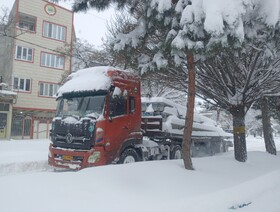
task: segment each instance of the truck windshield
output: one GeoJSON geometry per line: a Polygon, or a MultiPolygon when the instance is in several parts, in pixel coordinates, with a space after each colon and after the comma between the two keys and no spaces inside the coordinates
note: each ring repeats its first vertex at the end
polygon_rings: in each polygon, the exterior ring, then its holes
{"type": "Polygon", "coordinates": [[[104,105],[105,99],[105,95],[100,95],[102,96],[90,96],[82,97],[66,98],[62,98],[58,100],[58,103],[56,116],[60,117],[69,116],[73,116],[81,118],[82,117],[89,117],[98,118],[103,112],[104,105]]]}

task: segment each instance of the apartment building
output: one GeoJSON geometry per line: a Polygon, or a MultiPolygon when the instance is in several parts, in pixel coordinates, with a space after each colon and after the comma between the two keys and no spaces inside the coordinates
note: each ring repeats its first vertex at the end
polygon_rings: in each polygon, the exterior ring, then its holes
{"type": "Polygon", "coordinates": [[[3,78],[3,81],[9,84],[12,91],[17,93],[17,98],[13,103],[12,121],[10,133],[11,138],[48,138],[52,118],[55,112],[56,104],[54,95],[60,86],[61,76],[67,72],[71,73],[71,57],[59,54],[57,50],[67,44],[71,46],[74,40],[73,12],[50,2],[45,0],[16,0],[10,14],[10,25],[4,40],[0,38],[0,44],[2,53],[0,59],[0,74],[3,78]]]}

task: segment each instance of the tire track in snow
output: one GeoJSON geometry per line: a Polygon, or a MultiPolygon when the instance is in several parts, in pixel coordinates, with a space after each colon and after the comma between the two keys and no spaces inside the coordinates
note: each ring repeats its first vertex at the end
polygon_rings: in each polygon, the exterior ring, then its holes
{"type": "Polygon", "coordinates": [[[14,163],[4,164],[0,164],[0,176],[13,175],[23,173],[42,172],[51,171],[54,169],[49,166],[47,161],[32,161],[28,162],[14,163]]]}

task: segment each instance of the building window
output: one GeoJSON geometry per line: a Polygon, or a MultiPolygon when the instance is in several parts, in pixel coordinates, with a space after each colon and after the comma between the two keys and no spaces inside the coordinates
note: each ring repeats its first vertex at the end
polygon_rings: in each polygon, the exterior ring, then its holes
{"type": "Polygon", "coordinates": [[[33,23],[26,22],[22,21],[23,22],[19,22],[19,26],[18,24],[19,28],[20,28],[32,31],[34,31],[35,27],[33,23]]]}
{"type": "Polygon", "coordinates": [[[32,62],[33,60],[33,49],[31,48],[19,46],[17,46],[16,49],[16,59],[25,61],[29,61],[32,62]]]}
{"type": "Polygon", "coordinates": [[[0,103],[0,111],[9,111],[9,104],[4,103],[0,103]]]}
{"type": "Polygon", "coordinates": [[[43,36],[46,37],[58,40],[65,41],[66,39],[66,27],[57,25],[52,23],[44,22],[43,25],[43,36]]]}
{"type": "Polygon", "coordinates": [[[39,85],[39,95],[42,96],[51,97],[55,97],[56,94],[60,86],[60,85],[52,83],[46,83],[40,82],[39,85]]]}
{"type": "Polygon", "coordinates": [[[36,21],[36,17],[26,14],[22,13],[21,14],[20,12],[19,17],[18,27],[22,29],[30,31],[35,32],[36,21]]]}
{"type": "Polygon", "coordinates": [[[31,91],[31,79],[25,78],[14,77],[13,83],[13,87],[15,90],[24,91],[31,91]]]}
{"type": "Polygon", "coordinates": [[[64,62],[65,58],[62,56],[57,55],[53,54],[51,54],[43,52],[41,56],[41,65],[44,66],[53,68],[64,69],[64,62]]]}

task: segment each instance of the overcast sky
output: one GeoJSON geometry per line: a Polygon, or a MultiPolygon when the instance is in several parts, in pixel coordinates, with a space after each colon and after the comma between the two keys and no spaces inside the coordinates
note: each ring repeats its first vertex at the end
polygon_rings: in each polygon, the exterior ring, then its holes
{"type": "MultiPolygon", "coordinates": [[[[99,48],[102,43],[102,37],[105,37],[106,29],[106,24],[114,15],[114,11],[115,10],[111,9],[104,12],[100,13],[94,10],[90,10],[86,13],[80,12],[82,13],[75,13],[74,16],[74,23],[76,34],[77,37],[80,38],[85,39],[90,43],[99,48]]],[[[5,6],[3,7],[8,7],[10,10],[13,5],[14,1],[15,0],[0,0],[0,7],[5,6]]],[[[71,2],[73,1],[69,0],[65,1],[61,0],[61,1],[60,5],[68,9],[71,9],[71,2]]]]}

